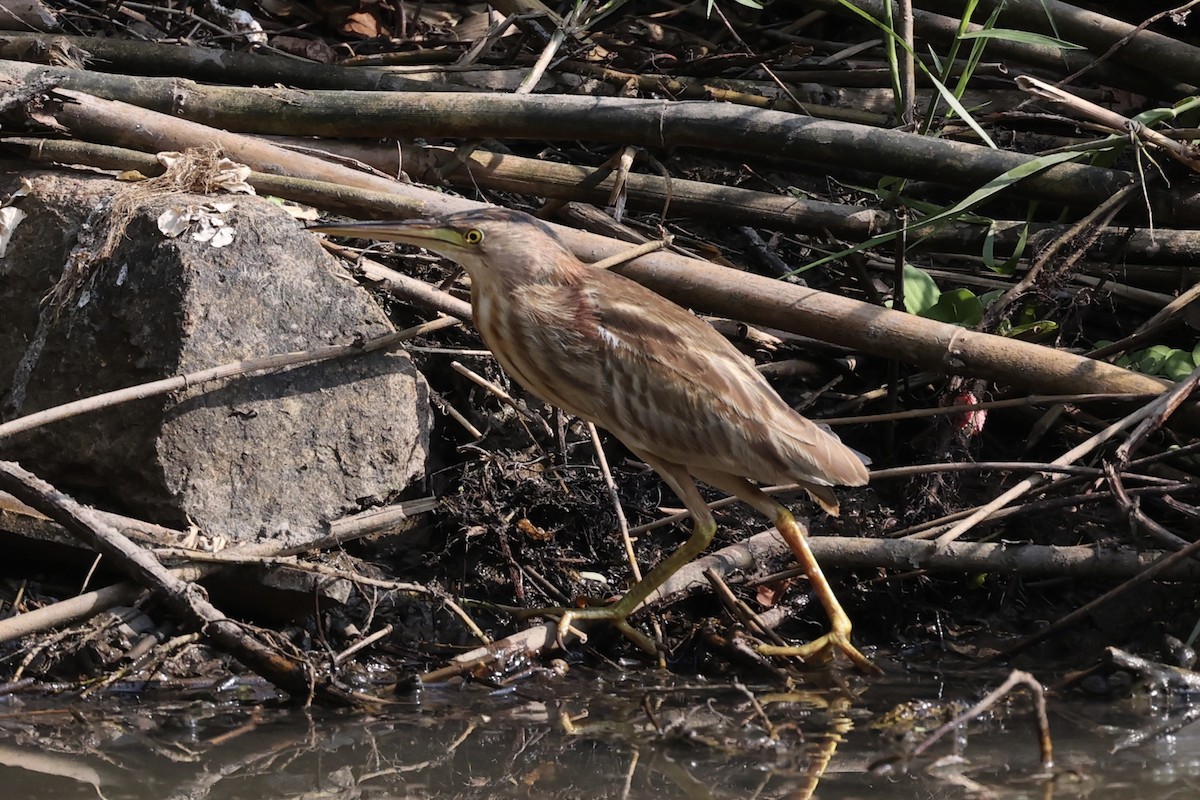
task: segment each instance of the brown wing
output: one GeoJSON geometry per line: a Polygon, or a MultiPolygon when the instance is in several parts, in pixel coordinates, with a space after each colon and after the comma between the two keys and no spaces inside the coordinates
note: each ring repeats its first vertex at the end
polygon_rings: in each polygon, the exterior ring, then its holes
{"type": "Polygon", "coordinates": [[[537,350],[500,359],[515,377],[546,400],[607,429],[635,451],[680,464],[739,475],[766,482],[806,481],[817,485],[866,483],[867,473],[860,459],[834,436],[790,410],[748,360],[707,323],[633,281],[613,273],[597,271],[576,284],[528,286],[514,302],[511,319],[522,337],[537,337],[537,350]]]}

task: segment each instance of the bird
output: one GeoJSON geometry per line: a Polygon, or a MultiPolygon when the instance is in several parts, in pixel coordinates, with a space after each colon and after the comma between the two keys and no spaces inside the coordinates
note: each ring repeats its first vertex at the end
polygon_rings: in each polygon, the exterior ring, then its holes
{"type": "Polygon", "coordinates": [[[718,526],[697,486],[698,481],[737,497],[768,517],[786,541],[830,619],[829,632],[809,643],[785,647],[762,645],[759,652],[821,664],[839,651],[864,673],[880,670],[851,643],[852,625],[807,543],[805,530],[786,507],[763,492],[758,484],[798,483],[830,515],[840,512],[832,487],[866,485],[869,459],[842,443],[834,433],[796,413],[775,391],[747,357],[700,317],[627,277],[583,263],[547,223],[521,211],[486,206],[429,219],[313,225],[307,229],[321,233],[402,243],[430,250],[459,264],[470,276],[472,316],[481,338],[510,376],[542,400],[608,431],[658,473],[689,511],[694,523],[689,538],[609,606],[556,610],[560,635],[575,620],[608,620],[628,631],[627,618],[669,577],[707,548],[718,526]]]}

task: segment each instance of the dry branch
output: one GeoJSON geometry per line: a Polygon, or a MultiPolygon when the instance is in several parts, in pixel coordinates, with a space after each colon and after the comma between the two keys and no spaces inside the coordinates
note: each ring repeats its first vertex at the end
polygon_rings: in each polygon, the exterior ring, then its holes
{"type": "Polygon", "coordinates": [[[316,697],[341,705],[354,705],[362,702],[316,673],[310,664],[289,657],[254,636],[248,628],[230,620],[209,602],[199,585],[180,580],[148,553],[102,519],[94,510],[82,505],[12,462],[0,462],[0,488],[63,525],[69,532],[107,557],[144,587],[159,593],[174,612],[204,633],[211,642],[298,700],[316,697]]]}
{"type": "MultiPolygon", "coordinates": [[[[630,207],[660,212],[669,200],[669,212],[729,222],[741,221],[756,226],[860,242],[900,226],[894,214],[882,210],[683,179],[665,179],[656,175],[630,173],[625,183],[630,207]]],[[[366,164],[388,175],[405,173],[418,182],[435,183],[440,174],[453,185],[494,189],[571,200],[606,203],[616,181],[610,176],[585,189],[584,183],[596,170],[585,167],[480,150],[470,154],[461,168],[449,172],[439,165],[452,150],[444,147],[408,147],[348,140],[324,140],[316,147],[311,139],[272,136],[272,140],[290,148],[303,144],[305,152],[326,153],[366,164]]],[[[989,225],[951,221],[939,226],[913,226],[909,230],[913,251],[978,254],[990,238],[998,255],[1011,254],[1026,235],[1033,241],[1061,236],[1069,227],[1062,224],[993,219],[989,225]]],[[[1191,265],[1200,260],[1200,232],[1192,230],[1109,227],[1100,230],[1086,257],[1102,262],[1133,260],[1159,265],[1191,265]]],[[[106,169],[138,170],[152,176],[162,167],[153,156],[136,150],[73,140],[13,137],[0,140],[0,145],[23,158],[44,163],[84,164],[106,169]]],[[[372,280],[395,280],[395,272],[376,279],[367,263],[363,273],[372,280]]],[[[458,316],[457,310],[437,309],[458,316]]]]}
{"type": "MultiPolygon", "coordinates": [[[[1000,39],[988,41],[987,54],[989,58],[1003,59],[1011,75],[1013,63],[1037,67],[1058,75],[1065,70],[1072,72],[1087,68],[1097,81],[1124,88],[1167,93],[1172,96],[1184,93],[1179,85],[1172,86],[1159,75],[1143,73],[1141,64],[1126,66],[1098,63],[1092,54],[1075,50],[1064,50],[1050,45],[1000,39]]],[[[918,4],[929,9],[943,11],[945,15],[919,9],[914,16],[915,29],[920,38],[947,47],[958,37],[963,7],[957,0],[923,0],[918,4]]],[[[885,19],[882,0],[854,0],[854,5],[878,19],[885,19]]],[[[812,6],[843,14],[848,13],[838,0],[809,0],[812,6]]],[[[974,32],[982,31],[983,25],[971,24],[967,30],[974,32]]],[[[987,13],[977,11],[975,19],[986,19],[987,13]]],[[[1020,27],[1009,20],[1005,27],[1020,27]]],[[[1043,30],[1048,35],[1058,35],[1057,31],[1043,30]]],[[[1074,41],[1073,36],[1064,36],[1067,40],[1074,41]]]]}
{"type": "MultiPolygon", "coordinates": [[[[269,134],[375,137],[434,137],[595,140],[656,147],[695,147],[755,156],[769,151],[776,158],[795,159],[825,169],[834,166],[975,188],[1032,160],[1031,156],[951,140],[767,110],[704,102],[680,102],[622,98],[469,93],[311,92],[202,86],[186,81],[174,81],[169,95],[158,89],[153,99],[121,92],[122,97],[166,113],[185,115],[222,129],[269,134]]],[[[1135,180],[1132,173],[1064,162],[1014,184],[1013,191],[1019,195],[1065,206],[1094,205],[1135,180]]],[[[1157,223],[1187,227],[1200,221],[1200,191],[1175,189],[1150,194],[1157,223]]],[[[0,75],[16,83],[50,76],[101,94],[116,94],[95,86],[89,75],[10,62],[0,62],[0,75]]],[[[148,135],[128,124],[122,129],[108,129],[109,142],[129,146],[148,135]]],[[[87,135],[87,128],[65,108],[59,118],[78,135],[87,135]]],[[[225,155],[255,166],[224,143],[225,155]]],[[[163,145],[140,148],[162,151],[163,145]]]]}
{"type": "MultiPolygon", "coordinates": [[[[940,547],[935,542],[910,539],[887,540],[852,537],[810,536],[809,541],[814,553],[824,567],[848,569],[893,569],[907,571],[917,569],[960,573],[1018,574],[1026,578],[1068,577],[1091,580],[1117,580],[1138,575],[1166,554],[1162,551],[1125,549],[1104,551],[1090,546],[1049,546],[1028,544],[950,543],[940,547]]],[[[706,585],[703,573],[711,568],[724,578],[737,572],[747,576],[764,575],[782,568],[790,559],[790,551],[776,531],[770,529],[698,559],[676,573],[654,594],[648,598],[647,605],[657,607],[670,604],[706,585]]],[[[1186,559],[1157,574],[1161,580],[1200,581],[1200,563],[1186,559]]]]}
{"type": "Polygon", "coordinates": [[[135,583],[124,582],[91,591],[23,613],[0,620],[0,642],[19,639],[32,634],[91,618],[114,606],[131,604],[145,589],[135,583]]]}
{"type": "MultiPolygon", "coordinates": [[[[971,375],[1046,393],[1125,393],[1160,392],[1168,385],[1164,381],[1101,362],[1027,342],[985,334],[754,275],[739,272],[670,253],[658,252],[641,258],[619,270],[666,296],[700,310],[817,338],[945,373],[971,375]]],[[[356,196],[357,202],[401,216],[431,215],[481,207],[479,203],[360,173],[248,137],[149,112],[127,104],[66,92],[76,102],[64,104],[57,114],[58,121],[80,133],[148,149],[176,149],[218,143],[227,154],[261,171],[298,171],[312,178],[313,173],[342,185],[320,186],[266,176],[256,176],[254,183],[264,191],[304,201],[345,206],[352,201],[347,187],[363,188],[380,194],[356,196]]],[[[560,226],[560,235],[584,261],[597,261],[628,249],[624,243],[560,226]]],[[[1179,411],[1178,419],[1192,428],[1200,427],[1200,411],[1192,403],[1179,411]]]]}
{"type": "MultiPolygon", "coordinates": [[[[1200,563],[1158,551],[1140,551],[1129,548],[1118,551],[1103,551],[1091,546],[1056,547],[1037,545],[1014,545],[954,542],[940,548],[932,542],[913,540],[884,540],[849,537],[812,536],[808,539],[815,555],[824,566],[834,568],[887,568],[907,571],[918,569],[967,573],[1015,573],[1027,577],[1071,577],[1092,580],[1118,579],[1144,575],[1153,564],[1153,578],[1176,581],[1200,581],[1200,563]]],[[[723,579],[735,574],[747,578],[768,575],[791,562],[791,550],[773,528],[700,558],[685,566],[649,597],[642,608],[658,608],[672,604],[710,585],[704,574],[709,570],[723,579]]],[[[424,682],[436,682],[467,671],[521,659],[550,650],[557,644],[556,625],[551,622],[527,629],[454,658],[449,665],[422,676],[424,682]]]]}
{"type": "MultiPolygon", "coordinates": [[[[1125,21],[1056,0],[981,0],[978,13],[985,16],[1001,2],[1005,5],[998,23],[1004,27],[1024,29],[1058,37],[1070,42],[1086,46],[1094,53],[1087,59],[1094,63],[1097,56],[1113,47],[1112,61],[1161,79],[1166,77],[1200,87],[1200,48],[1156,32],[1142,29],[1125,21]]],[[[959,14],[962,5],[955,0],[922,0],[922,5],[951,14],[959,14]]]]}
{"type": "MultiPolygon", "coordinates": [[[[92,68],[133,73],[150,72],[175,78],[149,79],[165,82],[179,78],[218,83],[250,83],[262,85],[280,84],[310,88],[402,91],[407,90],[437,90],[430,81],[416,80],[390,71],[365,68],[352,69],[266,54],[231,51],[208,47],[188,47],[170,43],[112,37],[98,37],[19,33],[5,33],[0,43],[0,58],[25,61],[31,53],[45,52],[51,48],[69,47],[88,52],[92,68]]],[[[128,78],[125,74],[114,74],[108,79],[115,83],[128,78]]],[[[104,73],[94,72],[97,80],[105,80],[104,73]]]]}
{"type": "MultiPolygon", "coordinates": [[[[1148,418],[1152,419],[1160,415],[1165,418],[1175,411],[1184,400],[1190,396],[1200,381],[1200,368],[1196,368],[1189,377],[1178,383],[1143,407],[1129,414],[1065,453],[1052,462],[1055,466],[1070,464],[1104,444],[1119,433],[1148,418]]],[[[1061,480],[1061,476],[1050,477],[1043,473],[1026,477],[938,537],[936,544],[944,545],[954,540],[1015,499],[1043,484],[1061,480]]]]}

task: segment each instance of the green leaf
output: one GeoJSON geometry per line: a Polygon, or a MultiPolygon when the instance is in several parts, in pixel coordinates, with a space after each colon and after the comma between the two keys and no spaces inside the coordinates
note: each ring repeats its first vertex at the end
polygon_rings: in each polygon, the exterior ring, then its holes
{"type": "Polygon", "coordinates": [[[1082,50],[1086,47],[1045,35],[1019,30],[999,28],[966,32],[958,34],[960,39],[990,39],[1008,41],[1032,45],[1044,46],[1068,50],[1082,50]]]}
{"type": "Polygon", "coordinates": [[[905,262],[903,270],[904,290],[904,303],[906,311],[913,314],[922,315],[936,304],[940,298],[941,293],[932,278],[927,272],[905,262]]]}
{"type": "Polygon", "coordinates": [[[1187,377],[1196,367],[1190,352],[1177,349],[1173,349],[1160,368],[1160,373],[1172,381],[1178,381],[1187,377]]]}
{"type": "Polygon", "coordinates": [[[985,265],[991,270],[996,271],[995,247],[995,223],[989,225],[985,236],[981,255],[985,265]]]}
{"type": "Polygon", "coordinates": [[[979,298],[966,288],[959,288],[943,292],[936,303],[920,315],[938,321],[968,326],[977,325],[982,319],[984,307],[979,298]]]}
{"type": "Polygon", "coordinates": [[[1023,305],[1018,313],[1019,324],[1025,325],[1032,324],[1039,322],[1037,308],[1032,304],[1027,303],[1023,305]]]}
{"type": "Polygon", "coordinates": [[[1161,122],[1177,119],[1181,116],[1189,114],[1197,110],[1200,105],[1200,97],[1192,96],[1181,101],[1174,106],[1169,108],[1160,107],[1147,110],[1133,117],[1134,121],[1146,126],[1156,126],[1161,122]]]}
{"type": "MultiPolygon", "coordinates": [[[[960,202],[930,217],[920,220],[917,224],[921,227],[937,225],[948,220],[958,218],[966,212],[1023,179],[1061,163],[1078,159],[1084,156],[1085,152],[1068,152],[1064,151],[1035,158],[1001,174],[973,192],[960,202]]],[[[842,251],[825,256],[794,270],[789,274],[798,274],[839,259],[890,242],[898,235],[898,231],[891,231],[871,238],[842,251]]]]}
{"type": "MultiPolygon", "coordinates": [[[[986,39],[978,39],[973,42],[964,67],[960,72],[955,89],[956,96],[963,97],[984,55],[987,43],[986,39]]],[[[959,20],[959,26],[946,60],[948,72],[958,59],[958,52],[963,43],[962,34],[968,32],[979,0],[968,0],[959,20]]],[[[989,30],[994,28],[1003,8],[1003,4],[995,4],[990,14],[982,25],[982,29],[989,30]]],[[[943,78],[949,80],[949,73],[943,78]]],[[[928,119],[932,122],[932,114],[928,119]]]]}
{"type": "Polygon", "coordinates": [[[1149,375],[1159,374],[1162,368],[1174,350],[1164,345],[1155,345],[1135,355],[1138,370],[1149,375]]]}
{"type": "Polygon", "coordinates": [[[996,289],[985,293],[979,297],[980,302],[985,309],[1005,294],[1006,290],[1004,289],[996,289]]]}
{"type": "Polygon", "coordinates": [[[913,56],[915,64],[935,86],[941,97],[987,146],[993,149],[1000,149],[961,103],[953,91],[948,87],[918,58],[912,48],[895,34],[896,32],[864,10],[857,7],[847,0],[837,0],[842,7],[878,28],[887,37],[886,41],[901,47],[913,56]]]}
{"type": "Polygon", "coordinates": [[[1053,332],[1058,328],[1057,323],[1047,320],[1037,320],[1010,327],[1003,335],[1013,338],[1029,338],[1053,332]]]}
{"type": "Polygon", "coordinates": [[[962,104],[952,90],[930,72],[925,70],[928,79],[933,82],[941,97],[960,118],[969,126],[985,145],[995,150],[999,149],[997,145],[962,104]]]}
{"type": "Polygon", "coordinates": [[[1200,343],[1198,343],[1193,350],[1192,353],[1193,362],[1200,366],[1200,343]]]}
{"type": "Polygon", "coordinates": [[[1033,220],[1038,205],[1036,201],[1032,201],[1028,206],[1026,219],[1020,233],[1012,255],[1002,264],[996,264],[988,263],[987,266],[995,272],[1004,275],[1011,275],[1015,273],[1018,264],[1023,256],[1029,240],[1030,230],[1030,224],[1033,220]]]}

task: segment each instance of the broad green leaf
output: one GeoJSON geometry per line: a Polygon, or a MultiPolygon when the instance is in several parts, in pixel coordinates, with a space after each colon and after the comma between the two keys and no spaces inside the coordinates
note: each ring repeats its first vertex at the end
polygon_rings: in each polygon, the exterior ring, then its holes
{"type": "Polygon", "coordinates": [[[941,295],[940,291],[930,275],[925,271],[906,263],[903,268],[904,288],[904,304],[907,312],[917,315],[922,315],[937,303],[941,295]]]}
{"type": "Polygon", "coordinates": [[[939,321],[967,326],[977,325],[982,319],[984,307],[979,298],[966,288],[958,288],[941,293],[937,302],[931,307],[921,314],[921,316],[939,321]]]}
{"type": "Polygon", "coordinates": [[[1160,369],[1160,373],[1172,381],[1179,381],[1188,376],[1196,367],[1190,352],[1177,349],[1173,349],[1160,369]]]}
{"type": "Polygon", "coordinates": [[[1135,355],[1138,370],[1146,374],[1159,374],[1161,369],[1173,351],[1170,347],[1163,345],[1155,345],[1135,355]]]}
{"type": "Polygon", "coordinates": [[[985,309],[1000,298],[1007,291],[1003,289],[996,289],[985,293],[979,297],[980,302],[985,309]]]}

